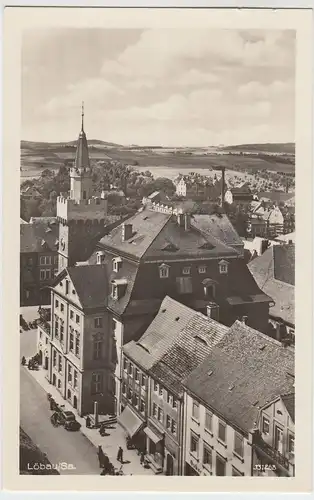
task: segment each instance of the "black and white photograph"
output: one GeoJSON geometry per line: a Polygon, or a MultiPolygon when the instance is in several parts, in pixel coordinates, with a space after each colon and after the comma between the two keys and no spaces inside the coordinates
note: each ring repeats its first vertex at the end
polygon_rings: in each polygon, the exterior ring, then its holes
{"type": "Polygon", "coordinates": [[[145,483],[164,476],[207,476],[209,492],[215,477],[294,478],[297,441],[295,410],[296,385],[295,353],[300,337],[295,317],[296,233],[296,104],[297,30],[255,24],[251,27],[217,26],[154,27],[48,26],[22,29],[20,54],[21,77],[19,289],[19,475],[148,476],[145,483]]]}

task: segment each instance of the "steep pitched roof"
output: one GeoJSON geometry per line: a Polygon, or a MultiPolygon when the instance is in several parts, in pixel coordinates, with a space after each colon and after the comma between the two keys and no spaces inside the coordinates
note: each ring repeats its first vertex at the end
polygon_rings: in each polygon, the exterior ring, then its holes
{"type": "Polygon", "coordinates": [[[124,346],[123,351],[144,369],[149,369],[164,353],[171,344],[173,344],[179,333],[187,324],[190,319],[198,313],[167,296],[166,296],[162,302],[158,313],[145,332],[140,339],[136,342],[132,340],[124,346]]]}
{"type": "Polygon", "coordinates": [[[273,245],[260,256],[252,260],[248,265],[250,270],[261,290],[271,297],[276,304],[270,308],[270,314],[280,318],[289,323],[294,324],[294,307],[295,297],[294,293],[295,273],[295,249],[294,245],[273,245]]]}
{"type": "Polygon", "coordinates": [[[89,158],[88,145],[86,135],[83,129],[83,122],[82,124],[82,128],[78,138],[77,147],[76,151],[75,164],[74,163],[76,169],[90,169],[90,163],[89,158]]]}
{"type": "Polygon", "coordinates": [[[108,281],[106,269],[104,266],[98,265],[90,265],[86,266],[78,266],[67,268],[67,271],[81,303],[84,308],[91,308],[105,306],[107,305],[108,287],[108,281]]]}
{"type": "Polygon", "coordinates": [[[225,244],[232,247],[243,247],[243,242],[236,231],[228,218],[225,214],[217,215],[214,214],[210,215],[201,215],[195,214],[193,217],[193,225],[201,231],[207,234],[210,234],[225,244]]]}
{"type": "Polygon", "coordinates": [[[38,253],[46,251],[57,252],[58,246],[59,224],[51,224],[41,220],[27,224],[23,223],[20,224],[20,253],[38,253]]]}
{"type": "Polygon", "coordinates": [[[290,375],[294,373],[294,353],[292,349],[283,347],[279,342],[251,328],[237,320],[219,343],[214,346],[202,364],[196,367],[184,382],[189,392],[193,394],[231,423],[246,432],[252,429],[260,408],[282,394],[293,392],[293,380],[290,375]]]}
{"type": "Polygon", "coordinates": [[[150,369],[149,372],[153,378],[156,378],[178,395],[182,392],[182,381],[196,366],[202,362],[210,351],[223,337],[228,331],[227,327],[202,314],[194,312],[180,331],[173,343],[150,369]]]}

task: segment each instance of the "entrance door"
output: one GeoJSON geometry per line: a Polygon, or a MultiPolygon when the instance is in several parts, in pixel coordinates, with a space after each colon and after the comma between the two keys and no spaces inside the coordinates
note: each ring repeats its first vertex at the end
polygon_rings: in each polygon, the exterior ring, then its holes
{"type": "Polygon", "coordinates": [[[173,457],[169,454],[167,454],[166,467],[166,475],[171,476],[173,475],[174,464],[173,457]]]}
{"type": "Polygon", "coordinates": [[[279,427],[275,426],[275,448],[278,452],[282,454],[283,452],[283,432],[279,427]]]}

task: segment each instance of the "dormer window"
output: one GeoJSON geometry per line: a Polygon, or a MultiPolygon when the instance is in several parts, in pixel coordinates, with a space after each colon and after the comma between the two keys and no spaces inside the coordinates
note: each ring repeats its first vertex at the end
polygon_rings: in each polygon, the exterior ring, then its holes
{"type": "Polygon", "coordinates": [[[185,275],[190,275],[191,271],[191,267],[187,266],[188,267],[184,267],[182,271],[182,274],[185,275]]]}
{"type": "Polygon", "coordinates": [[[168,278],[169,276],[169,274],[170,266],[166,265],[164,263],[159,266],[159,274],[160,278],[168,278]]]}
{"type": "Polygon", "coordinates": [[[100,265],[104,262],[105,257],[105,253],[103,251],[99,251],[98,253],[97,251],[97,264],[100,265]]]}
{"type": "Polygon", "coordinates": [[[229,263],[227,261],[223,260],[219,262],[219,270],[220,274],[226,274],[228,273],[228,269],[229,263]]]}
{"type": "Polygon", "coordinates": [[[112,286],[112,290],[111,292],[112,298],[116,299],[120,299],[124,295],[127,285],[128,284],[126,279],[116,279],[111,282],[112,286]]]}
{"type": "Polygon", "coordinates": [[[113,270],[114,272],[118,272],[121,268],[122,264],[122,259],[119,257],[112,259],[113,265],[113,270]]]}

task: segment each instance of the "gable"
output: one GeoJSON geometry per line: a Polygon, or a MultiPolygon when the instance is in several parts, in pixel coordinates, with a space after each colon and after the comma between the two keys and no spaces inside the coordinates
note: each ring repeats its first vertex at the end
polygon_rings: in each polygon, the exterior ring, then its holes
{"type": "Polygon", "coordinates": [[[78,292],[77,292],[68,272],[64,270],[64,272],[60,274],[57,278],[57,282],[54,286],[53,289],[59,294],[63,296],[65,300],[69,300],[79,308],[82,308],[82,304],[79,298],[78,292]],[[68,281],[68,293],[66,293],[67,289],[66,281],[68,281]]]}

